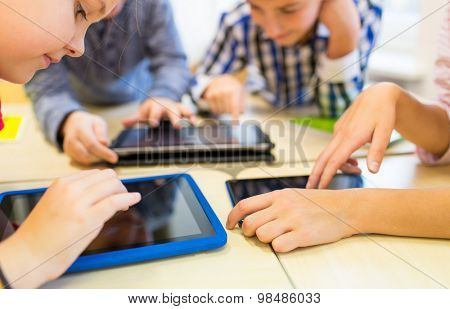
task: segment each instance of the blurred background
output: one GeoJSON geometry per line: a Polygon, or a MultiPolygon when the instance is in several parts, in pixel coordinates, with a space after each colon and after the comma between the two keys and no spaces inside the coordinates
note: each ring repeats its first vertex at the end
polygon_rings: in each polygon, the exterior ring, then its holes
{"type": "MultiPolygon", "coordinates": [[[[386,0],[383,4],[384,11],[383,16],[383,26],[378,42],[379,47],[373,54],[370,60],[368,73],[369,83],[380,81],[393,81],[412,91],[421,97],[432,99],[436,98],[436,90],[433,83],[433,73],[437,42],[437,37],[444,15],[443,6],[448,5],[449,0],[386,0]]],[[[218,22],[222,12],[231,8],[243,0],[171,0],[177,24],[191,65],[195,65],[200,61],[213,38],[218,26],[218,22]]]]}
{"type": "MultiPolygon", "coordinates": [[[[379,81],[393,81],[423,98],[434,99],[437,93],[433,82],[434,64],[436,53],[438,33],[442,24],[445,10],[444,6],[449,5],[449,0],[384,0],[383,5],[384,10],[381,34],[378,40],[378,47],[370,59],[368,74],[368,84],[379,81]]],[[[191,67],[195,67],[204,55],[216,32],[221,14],[243,0],[169,0],[172,5],[176,21],[191,67]]],[[[27,100],[20,86],[12,86],[0,81],[0,91],[4,102],[22,102],[27,100]]]]}

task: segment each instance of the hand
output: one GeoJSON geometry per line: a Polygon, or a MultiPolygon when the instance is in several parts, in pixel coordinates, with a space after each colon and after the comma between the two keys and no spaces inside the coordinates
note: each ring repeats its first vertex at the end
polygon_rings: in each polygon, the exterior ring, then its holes
{"type": "Polygon", "coordinates": [[[332,59],[340,58],[351,52],[357,48],[360,35],[360,23],[358,11],[353,1],[351,0],[323,0],[319,15],[319,19],[328,29],[330,33],[327,52],[327,56],[332,59]]]}
{"type": "Polygon", "coordinates": [[[149,98],[141,104],[137,113],[134,115],[123,120],[122,122],[125,127],[131,127],[140,122],[147,123],[153,127],[157,127],[161,119],[168,118],[175,128],[181,128],[182,124],[180,120],[184,118],[188,119],[190,123],[194,125],[196,121],[194,114],[184,105],[166,98],[149,98]]]}
{"type": "Polygon", "coordinates": [[[369,170],[373,173],[377,173],[380,167],[385,151],[389,144],[391,135],[396,123],[396,107],[400,90],[398,86],[388,83],[382,83],[371,87],[360,94],[350,108],[346,111],[335,125],[333,139],[322,152],[317,160],[307,185],[307,188],[326,188],[339,168],[348,161],[352,153],[359,148],[367,143],[371,143],[367,159],[367,165],[369,170]]]}
{"type": "Polygon", "coordinates": [[[284,189],[252,197],[239,202],[229,214],[226,227],[231,230],[241,219],[245,218],[242,227],[243,234],[248,237],[252,237],[256,235],[259,240],[265,243],[271,243],[273,248],[277,252],[288,252],[296,248],[334,242],[358,233],[350,222],[347,205],[338,204],[341,202],[346,203],[346,190],[322,190],[284,189]]]}
{"type": "Polygon", "coordinates": [[[222,75],[217,77],[212,81],[203,94],[203,98],[209,103],[211,110],[214,114],[220,114],[227,113],[231,114],[234,121],[238,121],[240,115],[244,112],[245,106],[245,102],[244,87],[237,79],[230,75],[222,75]]]}
{"type": "Polygon", "coordinates": [[[118,158],[117,154],[115,152],[108,148],[109,140],[108,142],[107,126],[106,122],[101,117],[82,111],[75,111],[69,115],[63,125],[61,131],[63,138],[63,149],[65,153],[69,155],[72,159],[81,164],[88,165],[99,162],[103,160],[113,164],[117,162],[118,158]]]}
{"type": "Polygon", "coordinates": [[[0,244],[0,261],[3,271],[13,287],[22,288],[34,288],[61,275],[96,237],[106,222],[118,211],[124,211],[141,200],[140,193],[129,193],[112,170],[93,170],[82,172],[56,180],[48,189],[22,225],[12,236],[0,244]]]}

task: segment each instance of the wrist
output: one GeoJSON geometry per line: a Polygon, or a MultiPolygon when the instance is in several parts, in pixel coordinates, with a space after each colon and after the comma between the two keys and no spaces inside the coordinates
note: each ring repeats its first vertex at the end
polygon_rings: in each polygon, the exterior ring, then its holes
{"type": "Polygon", "coordinates": [[[374,200],[377,195],[376,189],[364,189],[359,188],[355,189],[342,190],[344,191],[346,196],[344,197],[347,202],[347,219],[349,224],[360,234],[368,234],[377,232],[377,226],[381,225],[379,214],[376,212],[379,208],[377,204],[374,200]]]}
{"type": "Polygon", "coordinates": [[[11,288],[36,288],[40,286],[51,279],[51,277],[43,272],[47,268],[41,266],[30,248],[25,241],[24,241],[18,236],[16,231],[16,233],[4,241],[0,245],[0,263],[4,275],[8,281],[11,288]]]}
{"type": "MultiPolygon", "coordinates": [[[[393,83],[383,83],[383,84],[386,89],[387,90],[385,90],[388,95],[388,102],[392,102],[394,104],[395,112],[395,128],[402,124],[403,120],[404,112],[405,108],[409,108],[407,106],[407,100],[405,100],[405,96],[408,94],[401,87],[393,83]]],[[[410,121],[410,118],[409,120],[406,121],[410,121]]]]}
{"type": "Polygon", "coordinates": [[[69,125],[73,119],[73,118],[82,113],[86,113],[87,112],[77,110],[79,111],[75,111],[68,113],[61,123],[60,127],[58,131],[58,137],[62,138],[61,139],[62,142],[68,130],[69,125]]]}

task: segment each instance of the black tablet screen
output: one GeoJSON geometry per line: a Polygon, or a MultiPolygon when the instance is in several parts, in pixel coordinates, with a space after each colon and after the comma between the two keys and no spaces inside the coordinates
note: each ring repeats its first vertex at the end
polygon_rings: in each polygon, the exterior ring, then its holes
{"type": "MultiPolygon", "coordinates": [[[[82,255],[86,255],[149,245],[211,236],[216,233],[187,180],[180,176],[169,177],[148,181],[131,182],[124,184],[130,192],[140,192],[142,196],[141,202],[124,212],[119,212],[107,222],[97,237],[90,245],[82,255]]],[[[0,206],[0,240],[4,239],[17,229],[26,218],[43,193],[7,195],[2,199],[0,206]]]]}
{"type": "MultiPolygon", "coordinates": [[[[266,193],[277,190],[288,188],[305,188],[308,180],[308,176],[295,176],[293,177],[270,178],[233,180],[227,181],[227,185],[234,205],[238,203],[241,200],[257,195],[266,193]]],[[[362,178],[358,175],[338,174],[333,179],[327,189],[338,189],[359,188],[364,186],[362,178]]]]}
{"type": "Polygon", "coordinates": [[[254,124],[238,125],[238,126],[225,123],[222,123],[197,127],[190,126],[179,129],[175,129],[164,121],[160,126],[156,128],[136,128],[124,130],[112,144],[110,148],[129,148],[152,147],[179,146],[216,145],[239,145],[248,146],[261,144],[266,141],[266,137],[258,126],[254,124]]]}

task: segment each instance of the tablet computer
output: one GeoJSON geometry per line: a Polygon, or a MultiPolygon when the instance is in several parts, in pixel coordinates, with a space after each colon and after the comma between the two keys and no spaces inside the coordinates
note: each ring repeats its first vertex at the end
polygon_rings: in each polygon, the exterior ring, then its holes
{"type": "Polygon", "coordinates": [[[242,150],[258,152],[266,152],[271,150],[274,146],[267,135],[263,133],[259,126],[255,123],[249,124],[233,125],[230,123],[217,121],[200,126],[186,126],[176,130],[168,121],[162,121],[159,127],[154,128],[146,127],[126,129],[121,132],[116,139],[114,139],[110,147],[114,151],[120,156],[142,153],[183,153],[207,151],[216,151],[214,152],[242,150]]]}
{"type": "Polygon", "coordinates": [[[248,150],[242,150],[218,151],[210,150],[208,151],[195,151],[159,153],[143,153],[127,155],[121,155],[118,162],[114,165],[123,166],[157,165],[164,164],[183,164],[212,163],[243,162],[241,163],[250,162],[262,162],[270,163],[274,161],[275,157],[270,152],[263,152],[248,150]]]}
{"type": "MultiPolygon", "coordinates": [[[[161,176],[124,180],[123,182],[129,191],[140,192],[142,196],[141,202],[124,212],[119,212],[106,223],[100,233],[66,272],[75,272],[114,266],[191,253],[220,247],[225,245],[227,238],[226,233],[210,206],[194,181],[189,175],[183,174],[161,176]]],[[[25,219],[44,193],[46,188],[31,190],[0,193],[0,216],[5,220],[0,220],[0,240],[4,239],[16,230],[25,219]]]]}
{"type": "MultiPolygon", "coordinates": [[[[292,177],[264,178],[231,180],[226,182],[227,189],[234,207],[240,200],[242,200],[253,196],[287,188],[305,188],[308,181],[308,176],[293,176],[292,177]]],[[[350,174],[336,174],[327,189],[345,189],[367,187],[360,175],[350,174]]]]}

